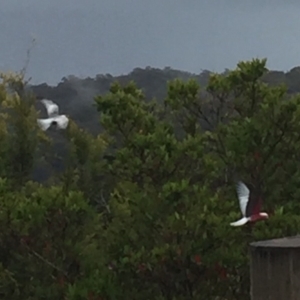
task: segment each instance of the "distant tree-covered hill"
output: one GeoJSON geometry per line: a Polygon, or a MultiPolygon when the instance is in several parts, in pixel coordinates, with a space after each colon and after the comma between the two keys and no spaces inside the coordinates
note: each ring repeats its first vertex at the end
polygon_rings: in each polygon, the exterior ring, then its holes
{"type": "MultiPolygon", "coordinates": [[[[93,78],[88,77],[84,79],[71,75],[63,78],[57,86],[50,86],[46,83],[28,86],[37,97],[38,99],[47,98],[52,100],[59,104],[61,113],[68,114],[78,126],[85,129],[89,132],[94,135],[102,132],[98,113],[95,106],[94,97],[98,95],[104,95],[109,92],[109,89],[112,83],[118,81],[122,86],[133,80],[137,87],[143,90],[148,101],[154,98],[159,102],[163,102],[167,94],[168,82],[178,78],[185,81],[192,78],[198,82],[205,92],[204,88],[208,83],[211,72],[206,69],[199,74],[195,74],[173,69],[169,67],[162,69],[147,67],[145,68],[136,68],[127,75],[113,76],[109,74],[100,74],[93,78]]],[[[270,71],[265,74],[262,80],[271,85],[286,84],[288,88],[288,93],[292,94],[300,92],[300,67],[296,67],[285,73],[282,71],[270,71]]],[[[65,149],[66,145],[64,139],[61,135],[50,132],[49,134],[53,140],[55,149],[60,155],[60,157],[64,157],[65,149]]],[[[47,168],[42,170],[36,169],[34,178],[47,178],[50,173],[47,168]]],[[[66,160],[62,158],[57,160],[52,160],[52,166],[56,171],[64,169],[62,162],[66,160]]],[[[41,116],[46,117],[44,106],[37,102],[37,109],[41,111],[41,116]]],[[[230,71],[225,69],[224,76],[230,71]]]]}
{"type": "MultiPolygon", "coordinates": [[[[147,67],[145,68],[136,68],[128,74],[114,77],[109,74],[104,75],[100,74],[93,78],[89,78],[82,79],[72,75],[62,78],[61,82],[56,86],[50,86],[46,83],[30,86],[35,95],[45,98],[51,99],[60,104],[61,111],[69,115],[79,125],[87,129],[92,133],[96,133],[100,131],[99,116],[94,106],[94,97],[97,95],[102,95],[108,92],[110,86],[113,82],[118,81],[123,85],[133,80],[138,87],[142,89],[149,100],[155,98],[159,101],[165,97],[167,92],[167,82],[176,78],[186,80],[192,78],[196,79],[202,87],[207,84],[211,71],[205,70],[199,74],[195,74],[173,69],[169,67],[162,69],[147,67]]],[[[282,83],[288,85],[288,93],[296,93],[300,92],[300,67],[296,67],[285,73],[282,71],[270,71],[264,76],[264,81],[272,85],[282,83]]],[[[229,71],[225,70],[224,74],[229,71]]]]}

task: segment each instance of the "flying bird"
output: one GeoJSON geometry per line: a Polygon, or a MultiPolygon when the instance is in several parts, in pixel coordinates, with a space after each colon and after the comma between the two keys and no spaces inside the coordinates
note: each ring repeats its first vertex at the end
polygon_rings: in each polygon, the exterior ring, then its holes
{"type": "Polygon", "coordinates": [[[45,119],[38,119],[37,122],[40,127],[43,131],[45,131],[52,125],[56,125],[57,130],[58,129],[66,129],[68,125],[69,121],[68,117],[65,115],[59,115],[59,110],[58,105],[53,102],[53,101],[46,99],[42,99],[41,101],[44,105],[47,111],[49,118],[45,119]]]}
{"type": "Polygon", "coordinates": [[[231,226],[241,226],[249,222],[255,222],[260,220],[264,220],[269,218],[269,215],[265,212],[261,212],[261,197],[259,193],[256,192],[258,191],[252,190],[250,194],[250,192],[248,188],[243,182],[239,181],[237,184],[236,188],[239,201],[240,207],[243,217],[239,220],[235,222],[230,223],[231,226]]]}

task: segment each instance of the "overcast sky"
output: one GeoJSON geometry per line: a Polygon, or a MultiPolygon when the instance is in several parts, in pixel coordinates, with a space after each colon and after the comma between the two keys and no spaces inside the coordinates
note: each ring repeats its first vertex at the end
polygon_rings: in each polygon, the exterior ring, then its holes
{"type": "Polygon", "coordinates": [[[33,77],[32,83],[46,82],[55,85],[61,78],[70,74],[83,77],[104,73],[109,73],[113,75],[126,74],[136,67],[144,67],[149,66],[162,68],[166,66],[197,73],[204,69],[215,71],[222,71],[226,68],[234,68],[239,60],[246,60],[256,57],[268,57],[268,68],[286,71],[300,64],[300,1],[292,0],[238,0],[32,0],[1,0],[0,21],[0,70],[20,70],[25,63],[26,51],[30,46],[32,36],[36,39],[28,69],[28,75],[33,77]]]}

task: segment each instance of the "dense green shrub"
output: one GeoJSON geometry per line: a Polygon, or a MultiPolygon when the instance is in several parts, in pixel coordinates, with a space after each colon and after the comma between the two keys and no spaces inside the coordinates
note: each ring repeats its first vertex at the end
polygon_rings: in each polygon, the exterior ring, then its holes
{"type": "Polygon", "coordinates": [[[95,137],[82,130],[72,120],[67,131],[55,133],[68,142],[66,167],[62,174],[54,174],[50,181],[41,185],[29,180],[35,162],[56,148],[47,147],[51,134],[40,132],[35,121],[37,116],[32,95],[9,93],[7,87],[14,79],[5,77],[0,89],[1,116],[0,121],[1,156],[0,205],[0,294],[3,299],[155,299],[159,300],[204,299],[220,300],[249,299],[249,267],[248,246],[251,241],[292,235],[299,232],[300,224],[298,194],[299,196],[300,100],[298,96],[288,97],[284,86],[268,86],[261,80],[267,73],[266,60],[256,60],[239,63],[236,69],[225,74],[211,74],[207,87],[201,87],[194,80],[169,82],[168,93],[163,105],[145,100],[144,94],[132,82],[123,86],[115,82],[107,95],[97,96],[95,100],[105,132],[95,137]],[[264,198],[263,209],[270,214],[270,220],[235,228],[228,225],[240,216],[234,183],[237,178],[255,185],[261,184],[264,198]]]}

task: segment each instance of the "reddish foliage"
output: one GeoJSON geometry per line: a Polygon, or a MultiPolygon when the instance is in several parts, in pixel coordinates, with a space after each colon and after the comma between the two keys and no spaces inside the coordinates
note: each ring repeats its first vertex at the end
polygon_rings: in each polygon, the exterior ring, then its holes
{"type": "Polygon", "coordinates": [[[254,157],[257,161],[258,160],[261,158],[261,154],[257,151],[255,151],[254,153],[254,157]]]}
{"type": "Polygon", "coordinates": [[[20,238],[20,240],[21,244],[25,245],[29,245],[31,241],[31,238],[27,235],[23,236],[20,238]]]}
{"type": "Polygon", "coordinates": [[[194,259],[197,264],[201,264],[201,259],[200,255],[196,255],[195,254],[194,259]]]}
{"type": "Polygon", "coordinates": [[[43,249],[45,254],[49,254],[49,253],[51,249],[51,243],[49,241],[45,241],[45,244],[43,249]]]}
{"type": "Polygon", "coordinates": [[[142,263],[138,265],[138,272],[145,272],[146,270],[146,265],[143,263],[142,263]]]}
{"type": "Polygon", "coordinates": [[[63,288],[65,284],[65,277],[62,275],[60,275],[57,279],[57,281],[60,287],[63,288]]]}
{"type": "Polygon", "coordinates": [[[180,248],[178,248],[177,251],[176,251],[178,256],[181,256],[182,254],[182,249],[180,248]]]}
{"type": "Polygon", "coordinates": [[[217,263],[216,262],[215,269],[217,271],[219,278],[224,279],[228,278],[227,277],[227,273],[226,269],[222,266],[221,266],[217,263]]]}

